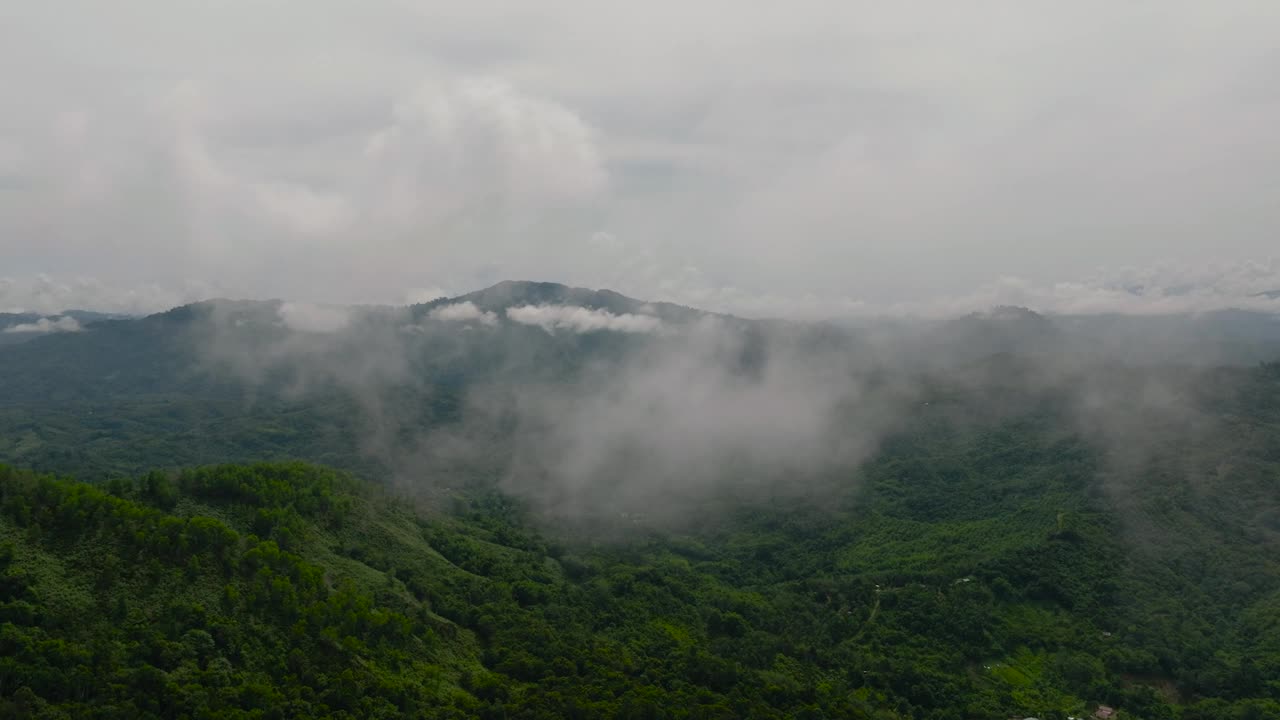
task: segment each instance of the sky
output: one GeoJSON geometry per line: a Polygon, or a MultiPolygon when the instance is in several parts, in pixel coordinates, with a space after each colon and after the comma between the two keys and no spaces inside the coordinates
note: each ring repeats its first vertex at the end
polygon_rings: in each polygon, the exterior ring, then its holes
{"type": "Polygon", "coordinates": [[[402,303],[467,292],[508,278],[556,281],[753,316],[828,317],[885,313],[945,314],[1010,303],[1056,312],[1176,312],[1234,305],[1280,310],[1280,301],[1255,295],[1280,287],[1280,5],[1270,0],[1083,2],[790,2],[542,0],[536,3],[434,2],[423,0],[120,0],[12,0],[0,17],[0,310],[92,309],[141,313],[215,295],[341,303],[402,303]]]}

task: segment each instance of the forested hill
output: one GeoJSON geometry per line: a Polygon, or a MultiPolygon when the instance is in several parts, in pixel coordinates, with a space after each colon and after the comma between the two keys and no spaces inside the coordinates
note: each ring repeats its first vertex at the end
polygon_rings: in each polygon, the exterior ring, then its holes
{"type": "Polygon", "coordinates": [[[734,330],[733,346],[747,365],[762,356],[771,336],[784,336],[797,353],[825,354],[947,376],[1004,355],[1108,362],[1131,366],[1250,366],[1280,357],[1280,322],[1266,314],[1231,312],[1161,318],[1087,317],[1048,318],[1023,309],[1007,308],[943,322],[902,320],[849,326],[742,320],[673,305],[550,283],[507,282],[473,293],[408,307],[296,308],[280,301],[208,301],[137,319],[68,312],[81,323],[77,331],[41,333],[19,344],[0,346],[0,461],[96,480],[119,474],[216,462],[303,458],[374,475],[390,471],[385,456],[370,455],[360,444],[368,432],[367,404],[371,399],[397,414],[395,424],[418,428],[456,421],[472,387],[498,382],[515,385],[572,380],[588,367],[620,363],[648,346],[677,347],[686,341],[677,331],[657,338],[640,333],[551,331],[541,326],[511,322],[511,308],[557,306],[598,313],[654,317],[668,330],[683,331],[711,318],[734,330]],[[468,304],[485,315],[453,322],[434,316],[440,309],[468,304]],[[317,309],[343,321],[336,332],[320,332],[306,322],[317,309]]]}
{"type": "MultiPolygon", "coordinates": [[[[1105,706],[1118,718],[1194,720],[1280,717],[1280,365],[1250,361],[1261,340],[1216,366],[1172,355],[1155,362],[1075,349],[1069,321],[1011,308],[940,324],[846,327],[746,321],[546,284],[504,284],[476,294],[405,308],[320,308],[279,303],[203,303],[140,319],[109,320],[0,348],[0,521],[0,717],[931,718],[1086,717],[1105,706]]],[[[1266,339],[1266,335],[1217,328],[1217,337],[1266,339]]],[[[1094,319],[1121,334],[1130,320],[1094,319]]]]}
{"type": "Polygon", "coordinates": [[[632,533],[606,542],[539,524],[513,499],[496,494],[455,495],[448,503],[425,506],[352,476],[303,464],[218,466],[89,485],[7,469],[0,471],[1,714],[17,717],[776,717],[961,718],[1082,715],[1105,703],[1127,718],[1266,718],[1280,713],[1279,578],[1276,556],[1280,456],[1274,455],[1280,372],[1256,372],[1249,401],[1235,407],[1237,427],[1271,439],[1174,449],[1144,470],[1143,484],[1108,489],[1099,455],[1084,442],[1062,436],[1043,415],[1008,418],[974,434],[927,423],[892,439],[847,492],[828,499],[824,512],[802,503],[742,504],[692,531],[632,533]],[[1211,476],[1191,477],[1174,470],[1220,461],[1219,452],[1232,459],[1211,476]]]}
{"type": "Polygon", "coordinates": [[[49,315],[29,312],[17,313],[0,312],[0,347],[22,343],[52,334],[78,332],[95,323],[111,320],[128,319],[127,315],[77,310],[68,310],[60,313],[49,315]]]}

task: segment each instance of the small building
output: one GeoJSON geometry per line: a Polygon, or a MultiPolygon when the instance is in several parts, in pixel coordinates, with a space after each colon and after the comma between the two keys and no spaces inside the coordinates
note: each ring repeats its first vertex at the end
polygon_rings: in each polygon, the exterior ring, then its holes
{"type": "Polygon", "coordinates": [[[1094,711],[1094,717],[1100,720],[1106,720],[1112,717],[1115,713],[1114,709],[1105,705],[1101,705],[1094,711]]]}

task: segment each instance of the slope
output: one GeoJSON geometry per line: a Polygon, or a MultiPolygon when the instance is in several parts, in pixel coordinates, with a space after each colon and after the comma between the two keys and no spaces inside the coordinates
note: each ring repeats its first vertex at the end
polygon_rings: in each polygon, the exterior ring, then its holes
{"type": "Polygon", "coordinates": [[[942,718],[1082,715],[1103,702],[1137,718],[1268,718],[1280,712],[1279,657],[1270,628],[1280,620],[1280,570],[1274,562],[1280,457],[1275,452],[1280,375],[1271,367],[1219,377],[1198,386],[1231,422],[1225,430],[1177,440],[1125,468],[1121,487],[1110,458],[1066,427],[1052,397],[961,425],[950,419],[983,394],[963,387],[935,394],[932,409],[893,437],[855,476],[833,477],[822,498],[728,502],[694,528],[615,527],[608,541],[591,527],[544,526],[509,496],[475,491],[428,505],[352,477],[302,464],[229,466],[148,475],[99,488],[9,471],[0,474],[0,528],[5,550],[3,692],[15,711],[105,717],[269,715],[355,717],[882,717],[942,718]]]}

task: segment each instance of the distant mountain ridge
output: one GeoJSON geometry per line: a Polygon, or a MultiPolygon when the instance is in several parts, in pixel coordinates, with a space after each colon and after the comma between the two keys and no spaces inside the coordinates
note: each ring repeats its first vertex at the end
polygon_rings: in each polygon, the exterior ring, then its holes
{"type": "Polygon", "coordinates": [[[28,341],[51,333],[73,331],[77,331],[88,325],[109,320],[128,319],[135,316],[73,309],[61,312],[45,314],[30,312],[0,313],[0,345],[10,345],[28,341]]]}
{"type": "Polygon", "coordinates": [[[82,325],[105,320],[126,319],[137,317],[129,314],[104,312],[76,309],[69,309],[55,313],[36,313],[32,312],[0,313],[0,329],[20,324],[35,322],[42,318],[53,319],[64,317],[69,317],[73,318],[82,325]]]}
{"type": "Polygon", "coordinates": [[[740,318],[671,303],[632,298],[612,290],[575,287],[558,283],[508,280],[472,292],[407,306],[321,305],[273,300],[215,299],[188,304],[142,318],[77,310],[53,317],[30,314],[0,315],[0,345],[11,346],[36,341],[39,348],[59,347],[59,352],[95,354],[108,351],[122,357],[140,353],[139,343],[172,343],[177,329],[208,319],[235,326],[248,324],[272,335],[296,329],[289,321],[291,311],[334,310],[349,329],[419,325],[441,307],[471,302],[481,313],[492,313],[502,327],[512,326],[506,312],[519,306],[571,306],[618,315],[647,315],[675,327],[713,316],[749,332],[797,332],[822,336],[849,349],[872,347],[926,364],[943,364],[1006,353],[1040,356],[1107,355],[1123,362],[1248,365],[1280,358],[1280,315],[1244,310],[1226,310],[1197,314],[1146,316],[1122,315],[1045,315],[1024,307],[1002,306],[945,320],[887,319],[878,323],[851,324],[740,318]],[[64,316],[77,320],[81,332],[4,332],[4,329],[64,316]]]}
{"type": "Polygon", "coordinates": [[[415,307],[433,308],[438,306],[469,302],[481,310],[500,314],[508,308],[526,305],[569,305],[618,314],[651,314],[666,320],[685,321],[716,314],[698,309],[667,302],[657,302],[635,299],[609,289],[590,289],[549,282],[507,280],[480,290],[449,298],[440,298],[415,307]]]}

